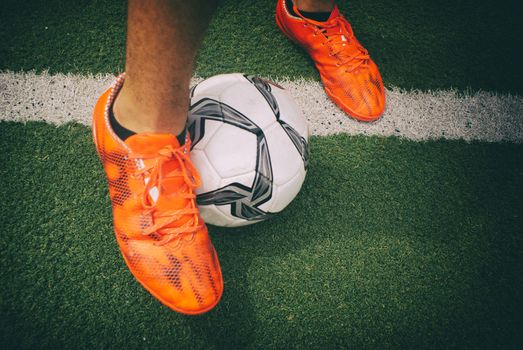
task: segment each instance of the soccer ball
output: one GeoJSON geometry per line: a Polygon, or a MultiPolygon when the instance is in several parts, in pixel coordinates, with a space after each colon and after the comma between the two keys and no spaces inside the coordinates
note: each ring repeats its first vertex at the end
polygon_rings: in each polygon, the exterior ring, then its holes
{"type": "Polygon", "coordinates": [[[192,87],[188,126],[192,141],[191,158],[201,177],[202,185],[196,190],[199,209],[205,222],[213,225],[230,227],[243,226],[262,221],[283,210],[298,194],[305,178],[308,162],[308,128],[307,123],[300,110],[290,96],[283,88],[254,76],[248,76],[236,73],[213,76],[192,87]]]}

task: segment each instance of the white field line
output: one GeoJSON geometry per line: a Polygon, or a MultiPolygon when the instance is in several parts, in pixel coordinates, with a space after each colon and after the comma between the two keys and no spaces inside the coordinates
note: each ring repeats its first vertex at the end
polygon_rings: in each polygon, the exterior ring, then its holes
{"type": "MultiPolygon", "coordinates": [[[[320,83],[300,79],[296,80],[280,79],[275,81],[286,88],[296,100],[309,122],[311,133],[315,135],[327,135],[340,133],[389,136],[393,135],[414,140],[423,140],[443,138],[452,139],[476,140],[494,142],[506,141],[519,143],[523,142],[523,96],[499,95],[487,92],[479,92],[466,96],[461,96],[455,91],[418,92],[408,92],[397,89],[387,90],[387,111],[381,119],[372,123],[361,123],[349,118],[327,98],[320,83]]],[[[30,121],[43,121],[57,125],[73,121],[86,125],[90,125],[91,112],[98,96],[110,85],[114,78],[112,75],[103,75],[89,76],[66,74],[51,75],[47,74],[2,72],[0,76],[0,120],[23,122],[30,121]]],[[[202,80],[195,77],[193,84],[202,80]]]]}

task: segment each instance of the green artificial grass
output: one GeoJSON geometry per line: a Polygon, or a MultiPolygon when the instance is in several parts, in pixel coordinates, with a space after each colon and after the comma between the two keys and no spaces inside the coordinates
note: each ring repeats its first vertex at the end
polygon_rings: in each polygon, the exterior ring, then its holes
{"type": "Polygon", "coordinates": [[[521,348],[523,267],[522,212],[523,145],[472,143],[457,141],[415,142],[394,138],[336,136],[312,138],[310,171],[301,193],[285,211],[267,222],[240,229],[209,228],[223,268],[225,290],[221,303],[210,313],[197,317],[182,316],[161,305],[134,280],[122,260],[112,230],[111,211],[103,172],[95,153],[88,127],[71,124],[57,128],[43,123],[22,124],[2,122],[0,126],[1,227],[0,348],[17,348],[164,348],[168,349],[251,348],[396,348],[400,349],[455,348],[521,348]]]}
{"type": "MultiPolygon", "coordinates": [[[[408,89],[434,89],[487,90],[501,92],[522,93],[523,71],[520,64],[523,60],[523,52],[520,48],[523,29],[519,8],[520,2],[513,0],[442,0],[438,1],[426,0],[351,0],[338,3],[351,22],[358,37],[378,64],[387,86],[397,86],[408,89]]],[[[0,5],[0,70],[31,70],[57,72],[93,73],[120,72],[124,64],[125,22],[126,10],[125,1],[3,0],[0,5]]],[[[239,72],[276,77],[302,77],[319,79],[307,55],[281,35],[274,22],[275,0],[222,0],[198,58],[196,74],[205,77],[220,73],[239,72]]]]}

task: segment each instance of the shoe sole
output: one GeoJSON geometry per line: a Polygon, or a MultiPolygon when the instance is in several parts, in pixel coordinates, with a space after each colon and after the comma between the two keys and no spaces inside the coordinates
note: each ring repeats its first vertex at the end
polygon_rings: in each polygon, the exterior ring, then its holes
{"type": "MultiPolygon", "coordinates": [[[[364,122],[372,122],[378,120],[383,114],[383,112],[378,115],[372,116],[362,115],[354,111],[344,104],[341,99],[331,92],[329,88],[322,83],[323,86],[326,93],[336,105],[346,113],[350,117],[356,120],[364,122]]],[[[285,28],[282,24],[282,20],[280,18],[279,11],[276,11],[276,15],[275,17],[276,23],[282,33],[292,42],[303,48],[303,46],[296,40],[292,36],[285,28]]]]}

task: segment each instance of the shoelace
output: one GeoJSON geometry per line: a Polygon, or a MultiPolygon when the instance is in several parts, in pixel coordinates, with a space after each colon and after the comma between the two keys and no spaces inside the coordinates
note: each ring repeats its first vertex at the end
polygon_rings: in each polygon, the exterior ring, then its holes
{"type": "Polygon", "coordinates": [[[314,33],[315,35],[322,34],[325,38],[324,45],[329,45],[331,48],[331,55],[336,57],[341,61],[337,63],[337,66],[345,66],[349,67],[344,72],[351,72],[360,67],[364,67],[368,66],[368,61],[370,57],[367,50],[355,42],[356,51],[346,57],[346,46],[351,44],[351,41],[355,40],[353,31],[349,23],[340,15],[332,19],[325,22],[319,22],[313,21],[303,16],[294,5],[294,10],[296,14],[303,19],[306,23],[316,27],[314,33]],[[332,31],[331,28],[340,28],[340,31],[332,31]],[[344,37],[346,41],[343,40],[344,37]]]}
{"type": "Polygon", "coordinates": [[[184,233],[195,233],[203,227],[203,222],[200,221],[198,215],[199,211],[195,203],[196,196],[193,190],[200,185],[200,178],[195,168],[190,159],[189,154],[190,144],[185,143],[184,147],[174,148],[171,146],[167,146],[158,151],[156,156],[136,154],[130,156],[131,159],[154,159],[151,165],[145,167],[136,172],[135,176],[147,176],[148,180],[146,184],[141,198],[142,204],[147,214],[151,214],[153,218],[153,224],[142,232],[143,235],[159,234],[165,237],[156,243],[162,245],[167,244],[177,237],[184,233]],[[180,198],[187,199],[187,203],[186,208],[170,210],[159,212],[156,208],[157,201],[152,201],[150,197],[150,191],[155,187],[158,191],[158,200],[162,193],[162,182],[164,179],[163,169],[164,165],[171,162],[177,162],[179,166],[177,170],[169,177],[183,177],[185,189],[183,185],[174,195],[180,198]],[[179,227],[168,227],[174,222],[186,215],[191,215],[192,217],[179,227]]]}

